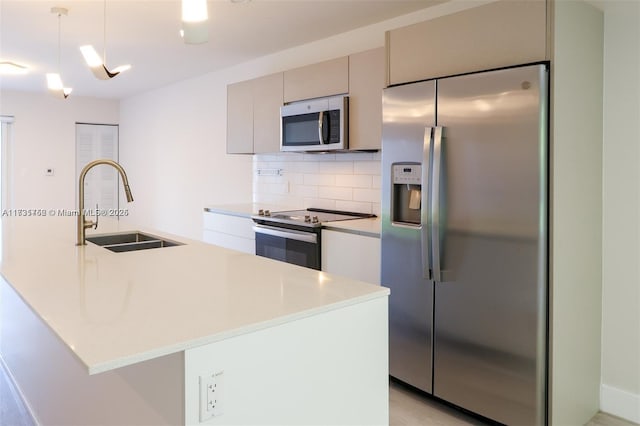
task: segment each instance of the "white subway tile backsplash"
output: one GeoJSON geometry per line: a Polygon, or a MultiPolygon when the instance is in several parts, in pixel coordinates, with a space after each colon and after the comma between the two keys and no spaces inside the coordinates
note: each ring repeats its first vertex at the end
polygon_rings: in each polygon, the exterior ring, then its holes
{"type": "Polygon", "coordinates": [[[336,176],[328,174],[304,174],[304,185],[308,185],[336,186],[336,176]]]}
{"type": "Polygon", "coordinates": [[[291,195],[309,198],[318,198],[318,186],[300,185],[292,185],[291,189],[291,195]]]}
{"type": "Polygon", "coordinates": [[[336,154],[330,153],[324,153],[318,152],[320,153],[304,153],[303,156],[303,161],[320,162],[332,162],[336,160],[336,154]]]}
{"type": "Polygon", "coordinates": [[[379,214],[381,193],[380,170],[380,153],[353,153],[322,154],[292,153],[258,154],[253,157],[254,176],[253,181],[253,202],[285,206],[289,208],[303,208],[312,207],[379,214]],[[282,169],[282,175],[278,176],[257,174],[259,169],[282,169]]]}
{"type": "Polygon", "coordinates": [[[332,186],[319,186],[318,189],[318,197],[321,198],[339,200],[353,200],[353,193],[354,189],[350,188],[344,188],[332,186]]]}
{"type": "Polygon", "coordinates": [[[353,174],[357,174],[380,175],[381,170],[380,169],[380,161],[359,161],[353,163],[353,174]]]}
{"type": "Polygon", "coordinates": [[[295,167],[297,167],[297,172],[302,173],[318,173],[319,169],[319,163],[315,162],[299,162],[295,163],[295,167]]]}
{"type": "Polygon", "coordinates": [[[335,175],[335,185],[339,187],[367,188],[372,188],[372,176],[368,175],[335,175]]]}
{"type": "Polygon", "coordinates": [[[372,203],[351,201],[346,201],[336,200],[335,205],[336,203],[336,210],[349,211],[363,213],[372,213],[372,203]]]}
{"type": "Polygon", "coordinates": [[[304,198],[304,208],[312,207],[333,210],[337,210],[336,204],[336,200],[316,198],[304,198]]]}
{"type": "Polygon", "coordinates": [[[358,201],[370,202],[375,203],[380,203],[381,199],[381,195],[380,190],[375,189],[353,188],[353,200],[358,201]]]}
{"type": "Polygon", "coordinates": [[[319,164],[318,173],[325,174],[353,174],[354,170],[354,162],[324,162],[319,164]]]}
{"type": "Polygon", "coordinates": [[[381,187],[381,176],[379,175],[375,176],[372,176],[372,188],[376,189],[380,189],[381,187]]]}

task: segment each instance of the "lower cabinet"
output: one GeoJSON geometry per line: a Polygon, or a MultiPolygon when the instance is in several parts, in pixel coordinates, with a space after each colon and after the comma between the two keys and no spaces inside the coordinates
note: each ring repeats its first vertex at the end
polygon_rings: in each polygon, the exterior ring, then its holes
{"type": "Polygon", "coordinates": [[[211,212],[204,212],[203,215],[204,222],[203,241],[207,243],[239,251],[251,254],[255,254],[255,237],[253,229],[253,222],[251,218],[231,215],[211,212]]]}
{"type": "Polygon", "coordinates": [[[375,284],[380,284],[380,261],[381,251],[380,238],[344,232],[322,229],[322,250],[321,257],[322,271],[375,284]]]}

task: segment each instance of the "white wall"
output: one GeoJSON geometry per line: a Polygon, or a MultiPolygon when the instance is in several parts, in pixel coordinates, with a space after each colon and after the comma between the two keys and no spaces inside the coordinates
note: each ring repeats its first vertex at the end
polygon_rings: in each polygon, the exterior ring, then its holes
{"type": "Polygon", "coordinates": [[[640,424],[640,172],[640,2],[613,1],[606,4],[604,26],[605,30],[604,103],[603,192],[603,293],[601,409],[640,424]]]}
{"type": "Polygon", "coordinates": [[[456,1],[449,4],[438,5],[430,10],[423,10],[322,40],[269,55],[240,65],[175,84],[121,101],[120,121],[121,161],[129,165],[128,172],[136,203],[129,207],[134,220],[154,228],[199,239],[202,234],[202,210],[205,205],[252,201],[252,156],[226,155],[226,84],[240,81],[382,46],[386,30],[422,21],[484,3],[487,1],[456,1]]]}
{"type": "Polygon", "coordinates": [[[602,103],[603,15],[601,11],[582,1],[562,1],[554,1],[554,35],[552,65],[551,204],[551,397],[551,421],[553,425],[571,425],[586,424],[599,408],[599,393],[601,360],[602,198],[602,103]]]}
{"type": "Polygon", "coordinates": [[[118,101],[89,98],[71,97],[63,101],[46,94],[4,91],[0,94],[0,114],[14,116],[13,131],[13,138],[10,148],[11,163],[12,197],[7,207],[29,209],[74,209],[77,186],[75,178],[75,122],[110,124],[117,124],[119,116],[119,105],[118,101]],[[55,176],[45,176],[46,168],[54,168],[55,176]]]}

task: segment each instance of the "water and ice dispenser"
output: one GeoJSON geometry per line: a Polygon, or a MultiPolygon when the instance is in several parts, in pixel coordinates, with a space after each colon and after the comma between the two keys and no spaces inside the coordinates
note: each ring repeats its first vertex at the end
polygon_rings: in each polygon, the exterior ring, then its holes
{"type": "Polygon", "coordinates": [[[421,221],[422,177],[422,165],[414,163],[396,163],[392,165],[392,199],[391,214],[392,222],[397,223],[411,225],[420,225],[421,221]]]}

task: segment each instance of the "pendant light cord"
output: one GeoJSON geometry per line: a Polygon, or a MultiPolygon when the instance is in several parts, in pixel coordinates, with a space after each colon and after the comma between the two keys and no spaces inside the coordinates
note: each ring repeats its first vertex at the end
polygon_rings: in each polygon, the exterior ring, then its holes
{"type": "Polygon", "coordinates": [[[57,66],[58,74],[60,74],[61,54],[61,13],[58,13],[58,57],[58,61],[57,66]]]}
{"type": "Polygon", "coordinates": [[[104,0],[103,13],[103,64],[106,68],[106,22],[107,4],[106,0],[104,0]]]}

